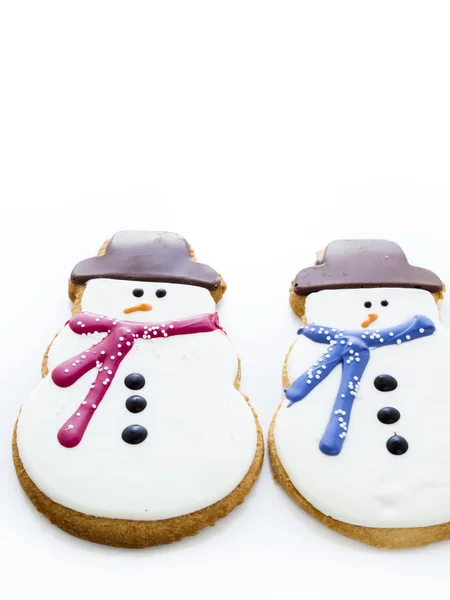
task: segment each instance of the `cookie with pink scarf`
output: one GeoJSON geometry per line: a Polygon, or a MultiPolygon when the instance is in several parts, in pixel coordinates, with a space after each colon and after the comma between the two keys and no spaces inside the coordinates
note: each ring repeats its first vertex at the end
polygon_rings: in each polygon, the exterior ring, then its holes
{"type": "Polygon", "coordinates": [[[30,500],[50,521],[71,534],[97,543],[134,548],[168,543],[193,534],[224,516],[244,500],[259,474],[263,457],[263,440],[257,417],[247,399],[239,392],[240,365],[215,309],[227,286],[213,268],[196,261],[188,242],[176,233],[121,230],[102,247],[99,255],[82,261],[73,268],[68,291],[73,304],[73,314],[45,354],[42,381],[22,405],[14,433],[13,454],[18,478],[30,500]]]}

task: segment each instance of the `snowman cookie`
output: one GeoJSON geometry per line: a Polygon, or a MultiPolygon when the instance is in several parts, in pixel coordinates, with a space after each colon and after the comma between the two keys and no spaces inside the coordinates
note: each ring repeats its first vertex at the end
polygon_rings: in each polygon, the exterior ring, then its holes
{"type": "Polygon", "coordinates": [[[125,231],[115,234],[97,256],[77,263],[70,278],[69,295],[74,304],[73,315],[51,345],[43,361],[43,380],[22,406],[14,434],[13,455],[19,481],[36,508],[66,532],[91,541],[120,547],[143,547],[172,542],[214,523],[242,502],[259,475],[263,457],[262,433],[256,416],[246,398],[239,393],[240,364],[214,309],[225,290],[225,284],[213,269],[196,261],[186,240],[174,233],[125,231]]]}
{"type": "Polygon", "coordinates": [[[382,240],[333,241],[317,258],[315,266],[301,270],[294,280],[290,296],[291,306],[304,322],[286,359],[283,375],[285,397],[273,419],[269,434],[269,453],[275,477],[292,498],[312,515],[340,533],[378,547],[413,547],[450,537],[450,389],[448,355],[450,333],[440,322],[437,300],[443,297],[444,285],[432,271],[410,265],[398,244],[382,240]]]}

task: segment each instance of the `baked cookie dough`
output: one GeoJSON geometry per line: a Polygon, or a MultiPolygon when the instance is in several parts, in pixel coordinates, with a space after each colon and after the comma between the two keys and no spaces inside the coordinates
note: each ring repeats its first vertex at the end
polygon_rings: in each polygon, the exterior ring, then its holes
{"type": "Polygon", "coordinates": [[[219,322],[215,307],[227,287],[215,270],[196,261],[186,240],[175,234],[164,232],[121,231],[112,237],[97,256],[76,264],[69,283],[69,294],[74,304],[72,317],[54,340],[44,358],[43,379],[21,408],[13,438],[13,457],[19,481],[35,507],[60,528],[80,538],[114,546],[137,548],[172,542],[193,534],[223,517],[244,500],[258,476],[263,458],[263,438],[257,418],[247,399],[238,391],[240,376],[239,361],[219,322]]]}
{"type": "Polygon", "coordinates": [[[395,243],[383,240],[346,240],[332,242],[317,258],[316,264],[299,272],[293,283],[290,294],[291,306],[304,322],[286,358],[283,374],[285,397],[274,416],[269,433],[269,453],[275,478],[300,506],[331,528],[349,537],[383,548],[399,548],[423,545],[450,537],[450,381],[448,377],[448,352],[450,333],[440,322],[437,300],[443,297],[444,284],[432,271],[410,265],[400,247],[395,243]]]}

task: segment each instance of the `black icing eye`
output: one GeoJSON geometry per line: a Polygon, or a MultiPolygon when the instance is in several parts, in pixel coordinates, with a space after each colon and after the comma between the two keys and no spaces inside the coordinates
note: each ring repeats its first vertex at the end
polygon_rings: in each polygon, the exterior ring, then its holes
{"type": "Polygon", "coordinates": [[[144,290],[140,288],[137,288],[132,291],[134,292],[132,292],[135,297],[142,297],[144,294],[144,290]]]}
{"type": "Polygon", "coordinates": [[[156,297],[160,298],[164,297],[167,293],[165,289],[158,289],[155,293],[156,297]]]}
{"type": "Polygon", "coordinates": [[[382,300],[381,303],[381,305],[385,307],[386,306],[388,306],[388,301],[386,300],[382,300]]]}
{"type": "Polygon", "coordinates": [[[372,304],[370,301],[366,301],[364,304],[365,307],[367,308],[371,308],[372,304]]]}

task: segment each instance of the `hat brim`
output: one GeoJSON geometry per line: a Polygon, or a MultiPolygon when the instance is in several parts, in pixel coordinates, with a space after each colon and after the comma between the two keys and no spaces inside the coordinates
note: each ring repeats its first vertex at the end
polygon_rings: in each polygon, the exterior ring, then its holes
{"type": "Polygon", "coordinates": [[[443,288],[443,283],[433,272],[423,268],[409,265],[405,268],[400,276],[398,272],[392,273],[388,271],[383,273],[383,276],[371,281],[367,281],[367,279],[350,277],[343,271],[338,273],[329,269],[327,264],[323,264],[317,266],[306,268],[299,272],[293,283],[293,290],[296,295],[305,295],[323,290],[386,287],[423,289],[432,293],[442,292],[443,288]]]}

